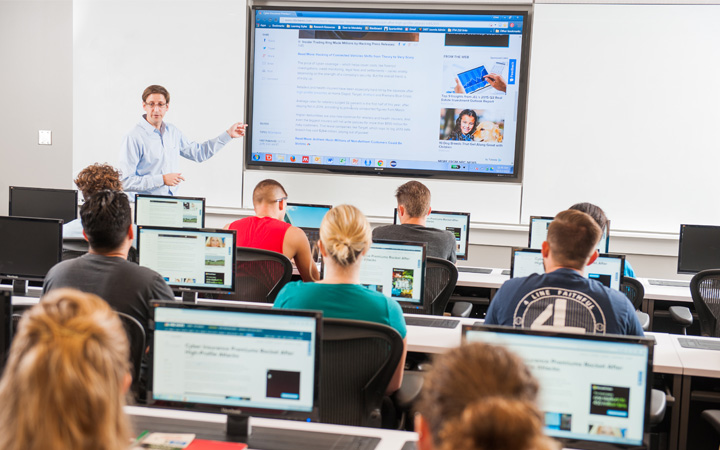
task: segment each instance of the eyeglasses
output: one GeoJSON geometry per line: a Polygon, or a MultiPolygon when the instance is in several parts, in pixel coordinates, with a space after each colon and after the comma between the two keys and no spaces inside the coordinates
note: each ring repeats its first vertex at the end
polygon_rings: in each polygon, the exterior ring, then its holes
{"type": "Polygon", "coordinates": [[[167,103],[156,103],[150,102],[152,103],[144,103],[144,104],[152,109],[153,109],[156,107],[160,109],[163,109],[167,107],[167,103]]]}
{"type": "Polygon", "coordinates": [[[284,197],[274,200],[274,202],[280,202],[288,200],[288,196],[284,197]]]}

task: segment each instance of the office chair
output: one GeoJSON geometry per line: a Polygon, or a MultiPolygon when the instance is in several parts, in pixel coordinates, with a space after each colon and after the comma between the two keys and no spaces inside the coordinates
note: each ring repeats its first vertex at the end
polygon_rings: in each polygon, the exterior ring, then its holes
{"type": "Polygon", "coordinates": [[[702,336],[715,337],[720,337],[720,329],[718,326],[718,317],[720,314],[720,269],[708,269],[700,272],[694,275],[690,283],[690,289],[692,300],[699,317],[701,334],[702,336]]]}
{"type": "Polygon", "coordinates": [[[323,319],[322,366],[320,385],[320,421],[326,423],[374,427],[380,427],[382,423],[382,408],[385,392],[401,359],[403,350],[403,341],[399,333],[390,326],[369,322],[341,319],[323,319]]]}
{"type": "Polygon", "coordinates": [[[430,315],[442,316],[444,313],[450,298],[455,288],[458,278],[458,271],[455,264],[445,259],[433,257],[427,257],[425,282],[424,291],[425,298],[430,300],[430,315]]]}
{"type": "MultiPolygon", "coordinates": [[[[63,240],[62,261],[77,258],[89,252],[89,242],[83,238],[64,238],[63,240]]],[[[136,248],[133,245],[129,250],[127,259],[131,262],[138,264],[138,253],[136,248]]]]}
{"type": "Polygon", "coordinates": [[[644,296],[644,288],[640,281],[631,277],[623,277],[620,289],[628,298],[631,302],[636,311],[636,314],[644,331],[648,331],[650,327],[650,318],[648,314],[641,311],[640,310],[644,296]]]}
{"type": "Polygon", "coordinates": [[[223,294],[216,296],[221,299],[239,300],[252,302],[273,303],[277,295],[284,285],[290,281],[292,275],[293,267],[289,259],[283,254],[267,250],[243,247],[236,247],[236,294],[223,294]]]}
{"type": "Polygon", "coordinates": [[[146,335],[145,330],[141,323],[135,318],[125,313],[117,312],[118,315],[122,322],[126,332],[130,346],[130,361],[132,365],[132,373],[133,377],[131,389],[136,395],[139,391],[139,383],[141,372],[141,366],[146,347],[146,335]]]}

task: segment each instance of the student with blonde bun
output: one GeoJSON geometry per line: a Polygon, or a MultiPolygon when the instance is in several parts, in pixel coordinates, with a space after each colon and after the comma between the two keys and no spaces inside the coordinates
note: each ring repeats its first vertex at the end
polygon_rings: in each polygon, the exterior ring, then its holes
{"type": "Polygon", "coordinates": [[[474,343],[453,349],[435,359],[432,370],[426,376],[421,396],[416,409],[415,430],[419,435],[418,450],[489,450],[502,449],[525,450],[557,450],[559,446],[543,434],[543,417],[536,403],[538,392],[538,384],[520,358],[503,348],[480,343],[474,343]]]}
{"type": "Polygon", "coordinates": [[[57,289],[45,295],[40,303],[24,314],[14,338],[0,387],[0,448],[4,450],[127,450],[131,435],[129,421],[124,412],[125,396],[131,382],[129,367],[129,347],[123,324],[107,303],[97,296],[71,289],[57,289]]]}
{"type": "Polygon", "coordinates": [[[358,208],[348,205],[340,205],[330,210],[321,222],[319,248],[325,264],[325,275],[323,280],[315,283],[305,283],[300,281],[287,284],[279,293],[274,304],[274,308],[322,310],[324,317],[368,321],[388,325],[396,329],[403,338],[404,347],[403,355],[387,392],[392,393],[401,386],[405,358],[406,336],[406,328],[402,310],[397,302],[363,286],[359,282],[360,265],[372,242],[371,228],[366,218],[358,208]]]}

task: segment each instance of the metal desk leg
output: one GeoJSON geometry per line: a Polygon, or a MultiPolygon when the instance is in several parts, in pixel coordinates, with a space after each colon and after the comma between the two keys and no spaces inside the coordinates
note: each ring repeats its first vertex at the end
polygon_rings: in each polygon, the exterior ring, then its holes
{"type": "Polygon", "coordinates": [[[650,321],[649,326],[649,330],[651,331],[653,330],[654,316],[654,299],[644,299],[643,302],[647,302],[645,305],[645,311],[649,316],[650,321]]]}
{"type": "Polygon", "coordinates": [[[668,448],[670,450],[678,450],[678,437],[682,410],[681,405],[682,387],[683,379],[683,375],[675,374],[672,379],[673,383],[672,394],[675,400],[672,407],[668,448]]]}
{"type": "Polygon", "coordinates": [[[679,427],[678,446],[678,450],[686,450],[687,444],[689,421],[690,402],[691,384],[692,376],[684,375],[682,382],[682,392],[680,400],[680,414],[681,412],[679,427]]]}

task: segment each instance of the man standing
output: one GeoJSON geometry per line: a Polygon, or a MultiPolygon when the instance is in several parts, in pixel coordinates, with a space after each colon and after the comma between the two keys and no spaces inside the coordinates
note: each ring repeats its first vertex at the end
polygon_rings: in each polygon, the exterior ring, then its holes
{"type": "Polygon", "coordinates": [[[228,130],[217,137],[200,144],[190,141],[173,125],[162,121],[169,108],[170,94],[163,86],[151,85],[144,90],[142,97],[145,113],[139,122],[124,138],[118,164],[122,177],[121,181],[125,190],[144,194],[165,195],[176,195],[178,183],[185,180],[179,170],[179,156],[198,162],[203,162],[211,157],[232,139],[244,136],[247,125],[238,122],[230,126],[228,130]]]}
{"type": "Polygon", "coordinates": [[[620,292],[606,287],[599,282],[583,277],[583,269],[598,258],[597,246],[602,234],[601,229],[589,214],[574,210],[560,212],[549,225],[547,239],[542,245],[542,254],[545,273],[541,275],[534,274],[527,277],[512,279],[505,282],[492,299],[486,315],[485,324],[512,326],[517,328],[544,329],[581,333],[644,335],[634,309],[627,297],[620,292]]]}
{"type": "Polygon", "coordinates": [[[374,240],[393,240],[419,242],[427,243],[427,256],[445,259],[455,263],[457,244],[455,236],[452,232],[435,228],[426,227],[426,220],[431,211],[431,195],[429,189],[422,183],[415,181],[410,181],[397,188],[396,193],[398,215],[401,225],[391,225],[374,228],[372,236],[374,240]]]}

